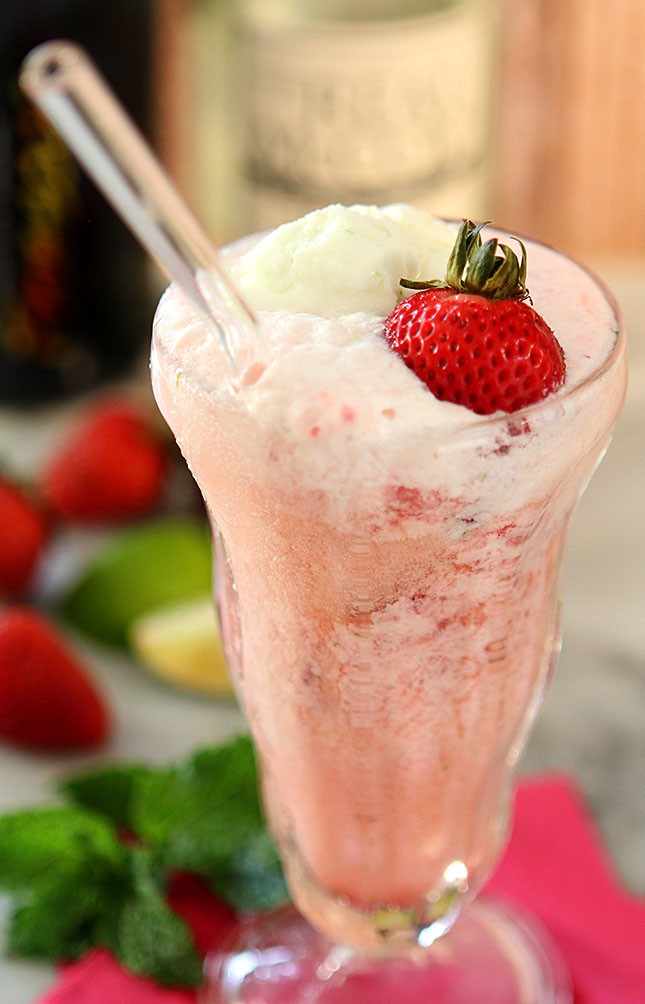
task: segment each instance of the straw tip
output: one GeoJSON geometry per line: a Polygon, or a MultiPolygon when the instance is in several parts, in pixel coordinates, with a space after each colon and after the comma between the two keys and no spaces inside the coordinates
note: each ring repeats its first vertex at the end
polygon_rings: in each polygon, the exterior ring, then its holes
{"type": "Polygon", "coordinates": [[[58,89],[70,70],[86,59],[84,51],[80,46],[73,42],[66,40],[52,40],[40,44],[29,52],[22,62],[19,77],[20,87],[30,95],[41,92],[47,89],[58,89]]]}

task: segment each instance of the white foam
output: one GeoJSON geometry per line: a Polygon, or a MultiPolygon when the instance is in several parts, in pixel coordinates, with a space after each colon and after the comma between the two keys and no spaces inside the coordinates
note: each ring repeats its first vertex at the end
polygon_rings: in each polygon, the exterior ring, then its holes
{"type": "MultiPolygon", "coordinates": [[[[225,254],[274,347],[274,357],[263,377],[233,400],[221,391],[227,381],[223,361],[179,293],[172,286],[162,299],[155,322],[155,338],[166,380],[177,383],[177,374],[223,402],[223,422],[232,410],[244,415],[230,435],[241,436],[239,450],[257,451],[253,463],[259,466],[269,450],[277,450],[276,483],[315,493],[323,485],[330,505],[329,518],[343,520],[363,506],[373,508],[387,485],[396,482],[425,492],[436,489],[452,495],[476,495],[471,508],[493,515],[507,505],[510,490],[520,506],[531,496],[549,464],[555,479],[586,442],[593,443],[617,407],[610,390],[571,394],[602,366],[615,345],[617,320],[603,290],[583,268],[546,247],[528,242],[528,284],[535,309],[544,316],[564,348],[567,366],[566,385],[544,403],[528,410],[530,420],[520,436],[514,416],[501,416],[491,438],[491,422],[458,405],[439,401],[388,347],[382,336],[384,320],[397,301],[396,289],[401,271],[428,277],[438,261],[444,264],[455,228],[417,210],[396,206],[379,211],[373,207],[331,207],[275,231],[261,239],[232,246],[225,254]],[[466,469],[456,462],[451,438],[466,431],[481,439],[481,449],[471,451],[466,469]],[[588,394],[598,395],[596,411],[588,409],[588,394]],[[346,311],[357,300],[362,309],[346,311]],[[303,310],[312,300],[317,309],[303,310]],[[279,278],[284,265],[288,278],[279,278]]],[[[183,431],[172,425],[181,444],[183,431]]]]}

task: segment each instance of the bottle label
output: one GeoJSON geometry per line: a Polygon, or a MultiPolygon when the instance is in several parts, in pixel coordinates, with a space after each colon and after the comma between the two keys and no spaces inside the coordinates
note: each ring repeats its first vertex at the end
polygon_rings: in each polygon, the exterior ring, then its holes
{"type": "Polygon", "coordinates": [[[299,26],[278,32],[247,23],[242,42],[242,55],[249,75],[246,123],[247,174],[259,205],[266,202],[272,189],[281,205],[336,201],[379,201],[398,198],[425,205],[432,193],[450,192],[453,200],[463,187],[471,200],[485,189],[489,144],[494,50],[494,24],[487,4],[458,3],[442,12],[385,22],[340,23],[299,26]]]}

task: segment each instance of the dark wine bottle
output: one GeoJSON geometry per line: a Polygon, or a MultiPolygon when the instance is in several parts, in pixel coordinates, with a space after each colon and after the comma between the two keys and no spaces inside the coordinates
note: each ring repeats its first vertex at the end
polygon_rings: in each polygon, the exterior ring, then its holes
{"type": "Polygon", "coordinates": [[[0,402],[20,404],[38,403],[79,392],[123,371],[144,346],[150,327],[151,300],[144,253],[78,166],[69,151],[19,90],[17,80],[19,65],[29,50],[44,40],[65,37],[84,44],[144,133],[150,129],[152,58],[152,0],[115,0],[101,4],[78,0],[22,0],[0,5],[0,81],[2,88],[0,115],[0,402]]]}

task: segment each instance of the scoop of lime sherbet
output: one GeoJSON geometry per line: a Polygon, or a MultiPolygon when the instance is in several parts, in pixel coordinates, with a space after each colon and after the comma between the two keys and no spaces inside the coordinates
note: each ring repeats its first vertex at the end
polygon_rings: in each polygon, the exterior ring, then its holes
{"type": "Polygon", "coordinates": [[[454,241],[454,230],[442,220],[407,205],[394,204],[386,207],[332,205],[285,224],[264,236],[232,265],[232,271],[244,297],[257,310],[281,310],[310,313],[331,317],[361,312],[387,316],[400,298],[399,278],[431,279],[444,277],[447,259],[454,241]]]}

